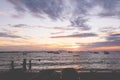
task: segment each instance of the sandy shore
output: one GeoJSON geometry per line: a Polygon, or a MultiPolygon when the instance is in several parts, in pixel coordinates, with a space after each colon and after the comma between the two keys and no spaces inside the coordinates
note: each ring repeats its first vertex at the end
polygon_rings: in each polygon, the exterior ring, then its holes
{"type": "Polygon", "coordinates": [[[78,73],[78,71],[75,71],[77,70],[70,68],[66,68],[68,69],[64,69],[60,72],[56,72],[55,70],[42,70],[39,72],[26,72],[19,70],[5,72],[1,72],[0,75],[0,80],[67,80],[65,79],[69,80],[67,79],[72,80],[120,80],[120,72],[103,72],[99,73],[95,72],[82,72],[78,73]]]}

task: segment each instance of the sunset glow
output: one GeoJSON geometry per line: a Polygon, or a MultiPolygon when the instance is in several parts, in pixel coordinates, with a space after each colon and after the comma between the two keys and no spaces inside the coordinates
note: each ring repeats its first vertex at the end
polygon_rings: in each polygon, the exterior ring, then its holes
{"type": "Polygon", "coordinates": [[[95,50],[120,50],[120,0],[1,0],[0,7],[0,51],[4,51],[15,50],[15,51],[20,50],[64,50],[76,51],[95,50]]]}

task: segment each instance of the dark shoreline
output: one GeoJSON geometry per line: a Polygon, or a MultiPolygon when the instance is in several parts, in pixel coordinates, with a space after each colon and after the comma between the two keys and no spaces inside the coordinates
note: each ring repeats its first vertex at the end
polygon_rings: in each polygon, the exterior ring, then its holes
{"type": "MultiPolygon", "coordinates": [[[[59,77],[63,74],[61,72],[57,72],[56,70],[51,69],[49,70],[42,70],[38,72],[31,72],[33,71],[29,72],[25,72],[21,70],[17,70],[5,72],[0,72],[0,80],[63,80],[59,77]],[[50,76],[51,74],[52,76],[52,77],[50,76]]],[[[78,72],[77,70],[80,80],[120,80],[120,72],[78,72]]],[[[71,75],[68,71],[68,75],[67,73],[68,76],[71,75]]],[[[68,69],[67,67],[66,69],[68,69]]]]}

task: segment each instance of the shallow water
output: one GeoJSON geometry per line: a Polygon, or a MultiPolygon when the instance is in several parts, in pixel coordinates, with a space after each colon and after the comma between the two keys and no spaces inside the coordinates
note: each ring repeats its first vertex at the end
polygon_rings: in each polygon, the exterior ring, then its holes
{"type": "MultiPolygon", "coordinates": [[[[35,53],[29,53],[25,54],[21,53],[0,53],[0,70],[6,69],[5,70],[10,68],[10,64],[13,59],[15,62],[15,68],[20,68],[22,64],[23,59],[27,59],[27,64],[29,60],[32,60],[32,69],[48,69],[55,68],[53,69],[58,68],[69,68],[67,67],[80,68],[91,69],[95,68],[100,69],[120,69],[120,52],[118,51],[112,51],[108,53],[110,54],[105,54],[102,52],[96,53],[98,54],[91,52],[76,52],[72,53],[64,52],[60,52],[60,54],[50,53],[48,53],[44,51],[43,52],[35,53]],[[39,60],[40,58],[40,62],[39,60]]],[[[28,68],[28,65],[27,66],[28,68]]]]}

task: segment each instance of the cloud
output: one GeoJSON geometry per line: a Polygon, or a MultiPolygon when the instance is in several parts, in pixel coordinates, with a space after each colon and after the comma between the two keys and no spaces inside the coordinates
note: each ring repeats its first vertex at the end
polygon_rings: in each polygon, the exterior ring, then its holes
{"type": "Polygon", "coordinates": [[[89,37],[93,37],[97,36],[97,34],[91,33],[82,33],[80,34],[75,34],[63,36],[53,36],[50,38],[80,38],[89,37]]]}
{"type": "Polygon", "coordinates": [[[7,0],[12,3],[17,11],[21,13],[29,12],[33,15],[37,17],[45,17],[46,14],[49,18],[50,18],[54,20],[56,20],[61,19],[59,20],[66,18],[64,19],[68,19],[71,23],[71,26],[78,27],[83,30],[89,30],[90,28],[86,24],[84,20],[81,16],[82,15],[84,15],[87,11],[85,10],[88,9],[89,6],[87,5],[85,4],[89,4],[89,2],[85,0],[81,1],[83,0],[75,0],[74,2],[71,0],[7,0]],[[87,6],[87,8],[85,7],[87,6]]]}
{"type": "Polygon", "coordinates": [[[120,34],[119,33],[117,34],[111,34],[106,37],[106,41],[93,43],[91,44],[86,45],[86,47],[93,47],[91,48],[98,47],[103,47],[116,46],[120,46],[120,34]]]}
{"type": "Polygon", "coordinates": [[[120,28],[120,27],[106,27],[98,29],[101,31],[99,32],[106,32],[104,33],[109,32],[119,32],[120,28]]]}
{"type": "Polygon", "coordinates": [[[14,25],[8,24],[8,26],[16,27],[20,28],[18,27],[25,27],[29,25],[24,24],[16,24],[14,25]]]}
{"type": "Polygon", "coordinates": [[[0,32],[0,37],[4,37],[11,38],[21,38],[21,37],[16,35],[4,33],[2,32],[0,32]]]}
{"type": "Polygon", "coordinates": [[[31,15],[32,13],[33,15],[38,17],[39,16],[40,17],[44,14],[48,15],[49,17],[53,19],[57,19],[59,16],[60,18],[60,16],[62,9],[62,3],[63,5],[62,0],[7,0],[9,1],[13,4],[14,4],[16,10],[22,12],[26,12],[28,9],[30,13],[31,11],[31,15]]]}
{"type": "Polygon", "coordinates": [[[90,26],[86,23],[87,21],[88,23],[89,19],[85,17],[90,16],[91,16],[90,12],[93,11],[91,10],[97,6],[98,6],[103,9],[98,13],[95,15],[91,15],[94,16],[98,15],[96,16],[106,17],[117,16],[115,17],[120,18],[120,8],[119,10],[120,4],[120,0],[8,0],[9,2],[13,4],[15,8],[18,12],[19,13],[23,13],[27,12],[30,13],[38,18],[45,18],[47,15],[50,19],[55,20],[68,20],[71,24],[71,26],[76,27],[77,27],[82,30],[90,30],[90,26]]]}
{"type": "Polygon", "coordinates": [[[55,32],[51,33],[52,35],[61,34],[65,32],[63,31],[59,31],[61,32],[55,32]]]}
{"type": "MultiPolygon", "coordinates": [[[[63,16],[62,13],[72,12],[73,15],[72,16],[76,17],[80,15],[87,15],[91,8],[92,8],[98,5],[102,7],[104,11],[104,12],[102,11],[101,13],[111,14],[115,15],[120,14],[120,9],[119,11],[120,4],[120,0],[73,0],[75,1],[71,0],[7,0],[10,2],[13,4],[14,4],[16,10],[20,11],[21,12],[26,12],[28,10],[34,15],[42,16],[42,14],[46,14],[50,17],[54,19],[59,18],[61,17],[59,16],[63,16]],[[65,12],[66,11],[68,12],[65,12]]],[[[68,15],[71,13],[66,14],[68,15]]]]}
{"type": "Polygon", "coordinates": [[[73,13],[71,14],[77,14],[73,16],[77,17],[79,15],[83,15],[87,13],[87,9],[88,11],[89,9],[92,5],[90,1],[86,0],[73,0],[75,1],[69,0],[7,0],[12,3],[17,11],[23,12],[30,11],[33,15],[42,16],[44,14],[48,15],[50,18],[55,19],[60,18],[62,16],[66,17],[66,16],[70,14],[71,13],[67,14],[66,13],[71,12],[73,13]],[[64,14],[65,13],[65,16],[61,14],[64,14]]]}
{"type": "Polygon", "coordinates": [[[51,29],[58,30],[63,30],[61,31],[66,30],[73,30],[75,28],[71,27],[66,27],[68,28],[62,27],[54,27],[51,29]]]}
{"type": "Polygon", "coordinates": [[[97,42],[86,46],[89,47],[93,48],[98,47],[103,47],[116,46],[120,46],[120,41],[107,41],[103,42],[97,42]]]}
{"type": "Polygon", "coordinates": [[[120,42],[120,33],[116,33],[118,34],[110,34],[107,38],[108,41],[111,41],[120,42]]]}
{"type": "Polygon", "coordinates": [[[77,18],[70,22],[73,24],[71,26],[77,27],[82,30],[90,30],[89,24],[88,26],[86,23],[87,21],[88,20],[81,17],[77,17],[77,18]]]}
{"type": "Polygon", "coordinates": [[[120,17],[120,8],[119,10],[120,4],[120,0],[94,0],[95,5],[98,5],[102,7],[103,9],[103,10],[99,15],[103,17],[117,16],[120,17]]]}

